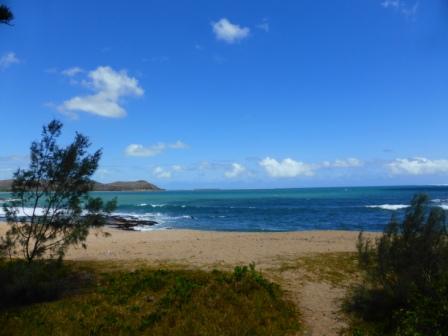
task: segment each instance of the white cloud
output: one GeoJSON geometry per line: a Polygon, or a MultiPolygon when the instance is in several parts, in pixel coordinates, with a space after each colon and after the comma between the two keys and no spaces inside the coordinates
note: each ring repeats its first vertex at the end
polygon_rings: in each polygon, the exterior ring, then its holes
{"type": "Polygon", "coordinates": [[[222,40],[228,43],[233,43],[240,40],[247,38],[249,36],[250,30],[248,27],[242,27],[236,24],[231,23],[228,19],[222,18],[217,22],[213,22],[212,25],[213,31],[215,35],[218,40],[222,40]]]}
{"type": "Polygon", "coordinates": [[[188,145],[179,140],[172,144],[158,143],[154,145],[146,146],[139,144],[131,144],[127,146],[125,150],[125,154],[129,156],[133,156],[148,157],[155,156],[162,153],[167,149],[183,149],[188,148],[188,145]]]}
{"type": "Polygon", "coordinates": [[[242,165],[238,163],[232,163],[232,166],[230,170],[224,173],[227,178],[235,178],[243,174],[246,170],[246,168],[242,165]]]}
{"type": "Polygon", "coordinates": [[[179,165],[172,165],[171,167],[167,168],[166,168],[159,166],[155,167],[152,172],[155,177],[158,178],[164,179],[168,179],[172,178],[174,174],[183,172],[185,170],[183,166],[179,165]]]}
{"type": "Polygon", "coordinates": [[[139,85],[137,79],[128,76],[124,70],[116,71],[110,67],[106,66],[101,66],[96,69],[89,72],[86,85],[94,91],[93,95],[77,96],[66,101],[58,108],[62,112],[69,112],[80,111],[94,114],[106,117],[117,118],[126,116],[126,112],[120,104],[121,98],[127,96],[142,96],[145,92],[139,85]]]}
{"type": "Polygon", "coordinates": [[[73,77],[79,74],[84,72],[84,70],[79,67],[72,67],[67,69],[66,69],[62,71],[61,72],[62,75],[69,77],[73,77]]]}
{"type": "Polygon", "coordinates": [[[172,175],[170,171],[168,171],[163,168],[159,166],[154,168],[153,173],[157,178],[170,179],[172,175]]]}
{"type": "Polygon", "coordinates": [[[5,69],[14,64],[16,64],[20,63],[20,61],[14,52],[7,52],[9,53],[5,53],[1,58],[0,56],[0,69],[5,69]]]}
{"type": "Polygon", "coordinates": [[[131,156],[137,156],[148,157],[155,156],[163,152],[166,148],[165,144],[161,143],[155,145],[149,146],[146,147],[140,144],[131,144],[126,147],[125,151],[126,155],[131,156]]]}
{"type": "Polygon", "coordinates": [[[266,171],[271,177],[279,177],[281,178],[286,177],[309,176],[314,176],[314,169],[312,165],[302,162],[287,158],[281,161],[268,157],[267,157],[262,160],[259,163],[266,171]]]}
{"type": "Polygon", "coordinates": [[[437,160],[432,160],[425,158],[419,157],[414,158],[409,158],[403,159],[399,158],[387,164],[389,171],[393,174],[425,175],[426,174],[444,174],[448,173],[448,160],[443,159],[437,160]]]}
{"type": "Polygon", "coordinates": [[[323,167],[334,168],[352,168],[359,167],[363,166],[364,163],[360,160],[355,158],[347,158],[349,159],[341,160],[335,160],[334,162],[324,161],[321,166],[323,167]]]}

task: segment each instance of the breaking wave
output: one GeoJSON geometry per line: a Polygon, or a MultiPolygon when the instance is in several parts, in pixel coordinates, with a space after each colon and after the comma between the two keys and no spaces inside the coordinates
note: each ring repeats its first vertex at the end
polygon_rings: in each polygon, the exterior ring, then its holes
{"type": "Polygon", "coordinates": [[[409,205],[401,204],[384,204],[380,205],[368,205],[365,207],[370,208],[386,210],[394,211],[407,208],[409,207],[409,205]]]}

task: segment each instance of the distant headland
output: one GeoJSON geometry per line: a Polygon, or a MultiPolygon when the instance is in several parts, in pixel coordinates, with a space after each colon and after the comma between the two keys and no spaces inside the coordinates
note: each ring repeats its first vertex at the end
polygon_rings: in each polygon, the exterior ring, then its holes
{"type": "MultiPolygon", "coordinates": [[[[93,190],[96,191],[165,191],[157,186],[144,180],[139,180],[137,181],[120,181],[109,183],[101,183],[94,180],[94,185],[93,190]]],[[[9,179],[7,180],[0,180],[0,191],[10,191],[13,180],[9,179]]]]}

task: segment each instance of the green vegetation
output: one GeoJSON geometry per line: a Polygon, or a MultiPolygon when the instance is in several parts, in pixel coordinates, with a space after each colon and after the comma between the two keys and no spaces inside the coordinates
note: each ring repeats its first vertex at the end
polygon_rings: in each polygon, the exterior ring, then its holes
{"type": "Polygon", "coordinates": [[[281,265],[278,271],[283,272],[290,270],[303,270],[304,272],[303,276],[304,280],[323,282],[326,282],[336,286],[346,286],[348,285],[359,277],[358,257],[356,253],[344,252],[335,252],[333,253],[322,253],[305,256],[299,258],[291,261],[284,261],[281,265]]]}
{"type": "Polygon", "coordinates": [[[99,228],[105,224],[105,215],[113,211],[116,205],[116,200],[104,204],[101,198],[90,198],[89,193],[94,186],[91,177],[97,169],[101,155],[100,149],[91,155],[87,153],[90,143],[87,137],[77,133],[72,143],[65,147],[61,147],[56,143],[61,134],[62,125],[59,121],[53,120],[43,128],[41,140],[32,142],[29,169],[18,169],[15,173],[10,196],[13,200],[3,205],[7,221],[10,227],[5,237],[0,238],[0,251],[12,257],[22,256],[29,262],[37,258],[57,256],[61,260],[70,245],[84,244],[91,228],[99,228]]]}
{"type": "Polygon", "coordinates": [[[353,334],[368,335],[448,335],[448,238],[446,228],[445,212],[441,209],[434,207],[428,207],[428,196],[416,194],[402,224],[393,219],[380,238],[375,242],[367,241],[360,235],[358,245],[359,264],[364,272],[364,282],[354,289],[346,305],[347,310],[353,314],[354,319],[352,329],[353,334]]]}
{"type": "MultiPolygon", "coordinates": [[[[76,263],[69,268],[65,267],[60,271],[63,291],[55,296],[51,293],[45,300],[63,297],[55,301],[35,304],[31,306],[4,309],[0,314],[0,333],[10,335],[138,335],[142,334],[151,335],[287,335],[295,332],[299,329],[297,313],[293,304],[284,300],[282,291],[278,286],[265,279],[254,267],[236,267],[232,273],[216,271],[208,272],[196,270],[156,270],[145,267],[135,271],[94,271],[92,267],[81,263],[76,263]],[[83,271],[85,280],[82,288],[70,286],[73,275],[83,271]]],[[[4,267],[22,267],[20,266],[2,265],[4,267]]],[[[40,274],[42,282],[48,285],[44,280],[40,274]]]]}

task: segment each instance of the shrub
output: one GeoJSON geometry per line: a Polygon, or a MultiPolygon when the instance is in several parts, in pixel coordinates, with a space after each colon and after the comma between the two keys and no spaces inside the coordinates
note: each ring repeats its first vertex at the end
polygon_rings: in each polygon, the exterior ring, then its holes
{"type": "Polygon", "coordinates": [[[440,314],[447,311],[448,247],[448,238],[446,228],[445,212],[441,208],[428,206],[429,197],[421,194],[414,197],[403,221],[399,223],[394,216],[385,229],[383,235],[374,242],[364,239],[361,232],[358,241],[358,253],[361,268],[365,271],[364,283],[354,290],[349,300],[347,308],[366,321],[374,322],[382,332],[399,333],[405,335],[448,334],[447,324],[440,314]]]}

